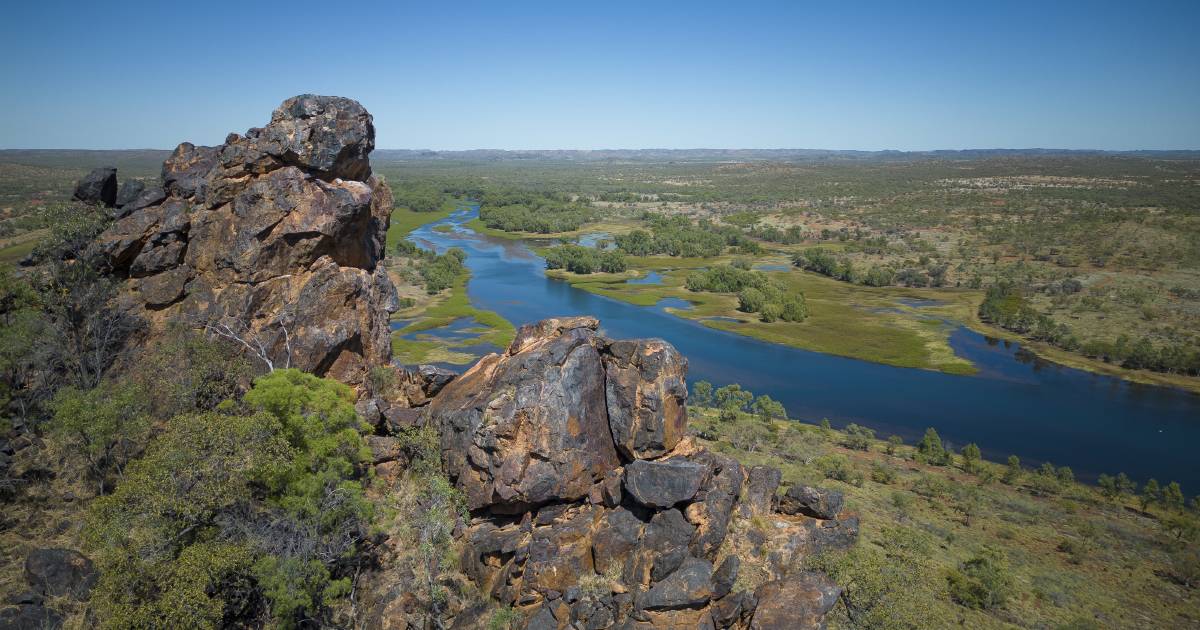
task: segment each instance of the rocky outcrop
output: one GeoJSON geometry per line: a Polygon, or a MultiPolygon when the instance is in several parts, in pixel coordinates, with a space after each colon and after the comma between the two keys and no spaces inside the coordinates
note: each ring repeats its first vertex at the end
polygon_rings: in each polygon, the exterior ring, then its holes
{"type": "Polygon", "coordinates": [[[779,502],[779,511],[788,514],[801,514],[821,519],[835,519],[841,511],[843,503],[843,496],[840,492],[822,489],[804,485],[794,485],[788,489],[779,502]]]}
{"type": "Polygon", "coordinates": [[[114,206],[118,197],[117,176],[117,169],[113,167],[102,167],[94,169],[81,180],[77,184],[73,194],[74,199],[85,203],[98,204],[110,207],[114,206]]]}
{"type": "MultiPolygon", "coordinates": [[[[733,459],[701,448],[686,434],[686,359],[662,340],[612,341],[600,335],[594,317],[549,319],[522,327],[505,353],[488,356],[437,392],[414,420],[410,414],[386,413],[438,429],[444,466],[452,482],[464,493],[472,517],[463,526],[462,569],[483,592],[522,611],[529,628],[817,628],[840,591],[826,579],[801,571],[803,558],[815,544],[842,545],[858,526],[775,512],[779,470],[759,467],[747,471],[733,459]],[[755,536],[751,522],[765,522],[768,530],[755,536]]],[[[391,457],[385,443],[376,457],[391,457]]]]}
{"type": "MultiPolygon", "coordinates": [[[[150,335],[160,332],[171,322],[181,322],[230,339],[255,359],[279,367],[288,365],[351,383],[360,383],[369,366],[386,364],[390,357],[387,318],[397,305],[394,289],[380,264],[393,198],[385,182],[372,175],[368,157],[375,144],[372,116],[355,100],[304,94],[287,100],[275,110],[267,126],[228,136],[224,145],[206,148],[183,142],[163,164],[161,185],[127,185],[121,189],[119,219],[99,238],[99,246],[113,273],[127,278],[124,302],[150,324],[150,335]]],[[[111,180],[114,202],[117,196],[115,173],[111,180]]]]}

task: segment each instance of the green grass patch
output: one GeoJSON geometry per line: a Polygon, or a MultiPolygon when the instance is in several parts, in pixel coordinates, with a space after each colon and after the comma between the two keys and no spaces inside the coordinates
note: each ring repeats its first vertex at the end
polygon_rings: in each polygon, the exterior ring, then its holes
{"type": "Polygon", "coordinates": [[[0,263],[16,264],[21,259],[33,251],[41,240],[46,234],[48,230],[37,230],[29,233],[7,239],[6,245],[0,248],[0,263]]]}
{"type": "Polygon", "coordinates": [[[406,237],[414,230],[424,225],[438,221],[450,216],[462,203],[457,200],[446,200],[440,209],[432,212],[414,212],[406,208],[395,208],[392,213],[386,238],[387,245],[390,246],[406,237]]]}
{"type": "Polygon", "coordinates": [[[692,309],[666,309],[677,316],[699,320],[707,326],[783,345],[903,367],[937,370],[954,374],[970,374],[977,371],[969,361],[955,355],[948,342],[951,329],[929,315],[964,321],[972,311],[979,292],[951,290],[929,290],[859,287],[797,270],[767,272],[790,289],[804,293],[811,314],[804,322],[761,322],[756,315],[738,311],[736,295],[692,292],[683,286],[691,270],[728,262],[728,257],[710,259],[659,257],[627,257],[630,270],[623,274],[600,274],[580,275],[558,270],[547,270],[547,276],[567,282],[577,288],[639,306],[651,306],[666,298],[679,298],[692,303],[692,309]],[[896,301],[901,298],[936,299],[945,305],[915,310],[896,301]],[[630,284],[626,281],[651,271],[657,271],[663,280],[657,285],[630,284]],[[738,321],[713,320],[714,316],[732,318],[738,321]]]}
{"type": "Polygon", "coordinates": [[[400,318],[418,318],[410,324],[392,333],[393,354],[403,363],[411,364],[431,361],[458,364],[468,363],[474,359],[472,355],[454,352],[452,348],[481,344],[490,344],[500,348],[506,348],[515,335],[515,328],[512,323],[493,311],[475,308],[470,302],[466,289],[469,274],[463,273],[454,285],[418,312],[403,312],[396,314],[400,318]],[[434,330],[448,325],[462,318],[472,318],[476,324],[471,330],[474,334],[459,341],[450,341],[417,336],[412,339],[403,338],[414,333],[434,330]]]}

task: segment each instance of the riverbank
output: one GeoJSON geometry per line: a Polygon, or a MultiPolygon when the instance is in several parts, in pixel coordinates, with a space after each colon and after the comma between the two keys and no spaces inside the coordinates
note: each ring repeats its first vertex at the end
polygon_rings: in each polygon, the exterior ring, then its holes
{"type": "Polygon", "coordinates": [[[466,288],[470,272],[460,275],[455,284],[425,303],[393,314],[392,318],[398,326],[392,333],[393,358],[403,364],[439,363],[465,365],[477,359],[478,353],[463,352],[462,349],[483,346],[490,346],[500,349],[506,348],[516,334],[514,325],[495,312],[476,308],[471,304],[466,288]],[[468,320],[452,335],[420,334],[449,326],[461,320],[468,320]]]}
{"type": "MultiPolygon", "coordinates": [[[[851,584],[871,597],[853,598],[861,606],[853,611],[860,619],[879,619],[916,627],[960,626],[975,628],[1042,627],[1091,627],[1095,622],[1114,627],[1184,627],[1194,624],[1200,591],[1180,584],[1176,576],[1189,570],[1187,545],[1176,539],[1172,523],[1195,523],[1195,513],[1151,502],[1147,513],[1130,492],[1107,498],[1097,488],[1024,469],[1013,475],[1005,465],[984,461],[968,464],[957,454],[946,466],[923,463],[915,447],[859,437],[856,449],[847,432],[782,420],[765,421],[741,412],[735,420],[719,420],[717,410],[690,405],[690,427],[703,445],[736,458],[745,466],[768,465],[781,469],[785,482],[815,485],[844,493],[847,512],[860,516],[860,544],[853,552],[826,557],[820,567],[835,572],[840,584],[851,584]],[[987,548],[998,552],[1007,597],[991,610],[969,609],[952,601],[945,578],[987,548]]],[[[845,600],[834,611],[835,618],[846,619],[845,600]]],[[[748,527],[769,530],[771,523],[763,520],[748,527]]],[[[752,559],[741,570],[758,570],[752,559]]]]}
{"type": "Polygon", "coordinates": [[[980,296],[978,292],[875,288],[850,285],[802,271],[766,271],[772,278],[805,295],[811,315],[803,322],[762,322],[754,315],[739,311],[736,295],[689,291],[684,285],[687,275],[694,269],[728,263],[731,257],[711,258],[627,257],[630,270],[623,274],[576,274],[560,270],[546,270],[546,275],[590,292],[642,306],[651,306],[670,298],[687,301],[691,308],[666,307],[668,313],[698,321],[706,326],[778,344],[899,367],[935,370],[951,374],[972,374],[976,370],[970,361],[956,356],[948,341],[952,327],[944,322],[965,317],[980,296]],[[632,284],[627,281],[644,277],[653,272],[660,278],[659,284],[632,284]]]}
{"type": "Polygon", "coordinates": [[[414,230],[424,225],[445,219],[463,204],[458,200],[446,200],[439,209],[431,212],[415,212],[403,207],[398,207],[393,210],[390,220],[386,238],[387,244],[389,248],[395,243],[405,238],[414,230]]]}
{"type": "MultiPolygon", "coordinates": [[[[1118,378],[1136,383],[1177,388],[1200,394],[1200,378],[1141,370],[1132,370],[1025,338],[979,320],[978,307],[983,298],[983,291],[957,288],[919,289],[900,287],[870,287],[843,282],[813,273],[791,268],[790,259],[778,254],[754,258],[755,267],[787,268],[766,273],[805,294],[811,316],[802,323],[776,322],[765,324],[752,315],[737,310],[736,296],[692,292],[683,287],[687,271],[732,262],[733,255],[712,258],[626,257],[629,270],[623,274],[576,274],[560,270],[547,270],[546,275],[587,291],[641,306],[651,306],[668,297],[692,302],[692,309],[667,308],[668,312],[701,322],[707,326],[779,344],[900,367],[936,370],[952,374],[973,374],[977,370],[969,361],[956,356],[948,341],[952,322],[989,337],[1016,342],[1039,358],[1066,367],[1118,378]],[[663,277],[661,284],[627,284],[652,272],[663,277]],[[932,303],[918,307],[911,306],[913,300],[932,303]]],[[[594,233],[596,229],[581,229],[580,234],[594,233]]],[[[534,248],[540,255],[545,249],[534,248]]]]}

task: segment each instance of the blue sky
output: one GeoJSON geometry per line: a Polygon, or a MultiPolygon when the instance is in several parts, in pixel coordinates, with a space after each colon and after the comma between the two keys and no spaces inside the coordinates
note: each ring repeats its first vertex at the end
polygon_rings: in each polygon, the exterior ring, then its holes
{"type": "Polygon", "coordinates": [[[265,124],[277,103],[294,94],[311,92],[356,97],[374,114],[380,148],[802,148],[869,149],[1004,148],[1200,149],[1200,2],[719,2],[377,3],[154,2],[68,3],[45,1],[8,3],[0,28],[0,148],[170,148],[182,141],[219,144],[227,133],[265,124]]]}

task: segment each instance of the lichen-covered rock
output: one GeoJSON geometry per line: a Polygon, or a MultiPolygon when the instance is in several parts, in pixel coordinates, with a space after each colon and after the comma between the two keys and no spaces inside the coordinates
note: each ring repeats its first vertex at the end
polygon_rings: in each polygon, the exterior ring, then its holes
{"type": "Polygon", "coordinates": [[[673,609],[690,607],[697,608],[707,603],[712,595],[712,584],[711,580],[713,568],[710,562],[695,558],[685,558],[675,570],[644,593],[638,600],[638,607],[645,610],[673,609]]]}
{"type": "Polygon", "coordinates": [[[74,199],[85,203],[96,204],[112,207],[116,202],[118,190],[117,179],[117,169],[113,167],[100,167],[93,170],[81,180],[77,184],[73,194],[74,199]]]}
{"type": "Polygon", "coordinates": [[[605,358],[606,376],[606,393],[609,412],[609,422],[614,442],[624,458],[629,459],[658,457],[671,450],[683,436],[687,423],[686,406],[687,390],[685,381],[688,362],[671,346],[660,339],[634,341],[624,340],[611,343],[605,358]]]}
{"type": "Polygon", "coordinates": [[[608,430],[602,361],[596,346],[596,319],[577,319],[538,324],[547,330],[546,335],[534,337],[524,326],[505,355],[489,355],[444,388],[428,407],[428,419],[439,429],[444,463],[448,474],[465,493],[469,509],[489,507],[496,511],[517,511],[552,501],[574,501],[587,496],[592,486],[620,463],[608,430]]]}
{"type": "Polygon", "coordinates": [[[136,179],[126,179],[119,187],[114,203],[118,207],[123,207],[133,202],[144,192],[146,187],[144,182],[136,179]]]}
{"type": "Polygon", "coordinates": [[[755,591],[756,604],[750,624],[751,630],[801,630],[822,628],[822,619],[834,605],[841,592],[840,588],[823,574],[811,572],[800,572],[781,579],[762,584],[755,591]]]}
{"type": "Polygon", "coordinates": [[[656,508],[669,508],[679,503],[693,498],[699,490],[707,471],[704,465],[681,458],[674,458],[661,461],[636,460],[628,465],[625,472],[625,489],[636,500],[644,506],[656,508]]]}
{"type": "Polygon", "coordinates": [[[35,549],[28,554],[25,561],[24,572],[27,583],[38,593],[52,597],[69,597],[75,599],[86,599],[95,583],[98,576],[91,560],[74,550],[59,548],[35,549]]]}
{"type": "Polygon", "coordinates": [[[744,492],[739,502],[739,512],[741,516],[747,518],[769,516],[774,510],[774,505],[778,488],[782,479],[782,472],[777,468],[759,465],[748,468],[744,492]]]}
{"type": "Polygon", "coordinates": [[[98,247],[116,274],[132,278],[124,302],[149,324],[148,335],[160,334],[171,322],[181,322],[234,340],[257,360],[279,367],[290,366],[358,385],[371,366],[386,364],[390,357],[388,314],[398,307],[395,291],[380,265],[393,197],[385,183],[370,174],[368,156],[375,143],[371,116],[356,102],[345,98],[306,95],[287,100],[274,113],[270,124],[241,136],[232,133],[223,146],[203,148],[183,142],[162,165],[162,186],[148,185],[136,194],[128,181],[117,220],[99,239],[98,247]]]}
{"type": "Polygon", "coordinates": [[[693,461],[707,466],[707,472],[695,502],[687,506],[685,513],[688,519],[697,529],[690,544],[691,553],[697,557],[714,558],[725,539],[735,503],[740,493],[744,475],[742,466],[733,458],[708,451],[704,451],[693,457],[693,461]]]}
{"type": "Polygon", "coordinates": [[[794,485],[788,489],[784,496],[780,499],[779,510],[786,514],[801,514],[820,519],[832,519],[837,517],[843,507],[843,494],[837,491],[802,485],[794,485]]]}

